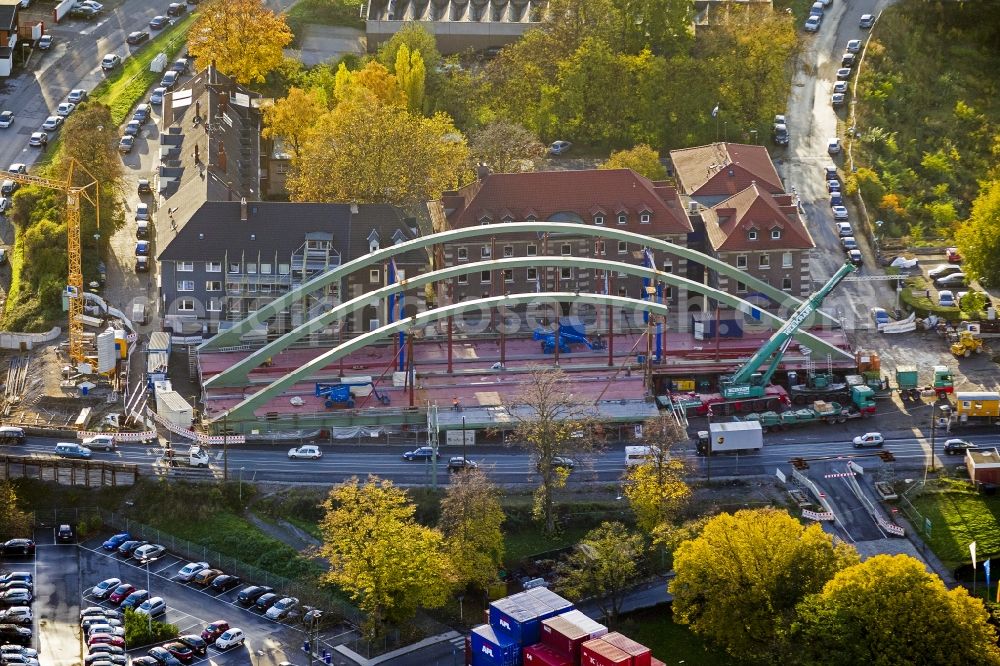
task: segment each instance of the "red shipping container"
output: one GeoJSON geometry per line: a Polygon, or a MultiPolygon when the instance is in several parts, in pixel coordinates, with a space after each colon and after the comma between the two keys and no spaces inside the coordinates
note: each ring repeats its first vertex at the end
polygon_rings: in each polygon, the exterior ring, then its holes
{"type": "Polygon", "coordinates": [[[601,637],[601,639],[629,654],[633,657],[633,666],[651,666],[651,652],[648,648],[629,638],[617,632],[611,632],[601,637]]]}
{"type": "Polygon", "coordinates": [[[555,650],[541,643],[523,648],[523,662],[524,666],[573,666],[573,662],[570,657],[555,650]]]}
{"type": "Polygon", "coordinates": [[[542,623],[541,639],[543,643],[556,651],[568,656],[575,663],[579,661],[580,646],[591,638],[590,634],[561,616],[546,619],[542,623]]]}
{"type": "Polygon", "coordinates": [[[603,640],[603,637],[584,642],[581,647],[581,653],[580,666],[632,666],[632,656],[626,652],[603,640]]]}
{"type": "Polygon", "coordinates": [[[471,637],[466,635],[465,640],[465,666],[471,666],[472,662],[472,654],[471,637]]]}
{"type": "Polygon", "coordinates": [[[655,658],[651,658],[651,665],[654,666],[666,666],[665,663],[659,660],[654,657],[655,658]]]}

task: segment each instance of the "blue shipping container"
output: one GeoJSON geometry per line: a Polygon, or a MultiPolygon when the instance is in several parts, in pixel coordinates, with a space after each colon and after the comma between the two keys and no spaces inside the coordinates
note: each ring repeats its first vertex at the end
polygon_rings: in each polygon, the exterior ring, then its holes
{"type": "Polygon", "coordinates": [[[471,633],[472,666],[521,666],[521,646],[516,643],[513,638],[495,630],[489,625],[481,625],[474,628],[471,633]]]}
{"type": "Polygon", "coordinates": [[[546,619],[573,609],[574,607],[573,603],[548,589],[544,587],[537,587],[524,592],[556,612],[547,614],[539,619],[546,619]]]}
{"type": "Polygon", "coordinates": [[[541,634],[541,620],[550,610],[549,606],[523,592],[490,603],[489,616],[490,625],[497,631],[505,634],[513,639],[520,646],[530,645],[539,642],[541,634]]]}

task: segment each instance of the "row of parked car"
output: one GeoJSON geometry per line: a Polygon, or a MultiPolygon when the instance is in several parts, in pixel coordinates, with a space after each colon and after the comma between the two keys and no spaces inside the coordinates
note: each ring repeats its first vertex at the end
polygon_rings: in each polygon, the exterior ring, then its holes
{"type": "MultiPolygon", "coordinates": [[[[33,639],[33,619],[32,605],[34,598],[34,583],[32,571],[24,570],[4,571],[0,577],[0,665],[15,664],[19,666],[38,666],[37,653],[30,647],[33,639]]],[[[4,558],[20,559],[33,556],[36,549],[36,543],[30,538],[14,538],[0,544],[0,555],[4,558]]],[[[59,542],[67,539],[73,540],[72,529],[67,525],[62,525],[57,532],[59,542]]]]}

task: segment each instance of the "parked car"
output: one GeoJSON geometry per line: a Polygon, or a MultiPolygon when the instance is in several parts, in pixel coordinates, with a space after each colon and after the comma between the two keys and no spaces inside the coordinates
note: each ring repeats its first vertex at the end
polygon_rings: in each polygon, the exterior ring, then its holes
{"type": "Polygon", "coordinates": [[[178,571],[176,578],[182,581],[187,582],[191,581],[199,571],[211,568],[207,562],[193,562],[187,564],[178,571]]]}
{"type": "Polygon", "coordinates": [[[857,53],[861,51],[862,41],[859,39],[853,39],[849,40],[846,46],[846,51],[850,53],[857,53]]]}
{"type": "Polygon", "coordinates": [[[852,249],[847,252],[847,258],[850,262],[856,266],[861,266],[863,262],[863,256],[862,252],[858,249],[852,249]]]}
{"type": "Polygon", "coordinates": [[[0,548],[0,554],[5,555],[30,555],[35,553],[35,544],[33,540],[24,538],[15,538],[4,542],[0,548]]]}
{"type": "Polygon", "coordinates": [[[227,630],[231,627],[227,621],[218,620],[208,624],[201,634],[201,638],[209,643],[212,643],[227,630]]]}
{"type": "Polygon", "coordinates": [[[203,656],[207,653],[207,642],[200,636],[192,634],[186,634],[178,637],[177,641],[187,646],[198,655],[203,656]]]}
{"type": "Polygon", "coordinates": [[[113,69],[118,66],[121,62],[121,57],[116,54],[108,54],[103,57],[101,62],[101,66],[103,70],[108,71],[113,69]]]}
{"type": "Polygon", "coordinates": [[[141,546],[148,544],[148,541],[140,540],[127,540],[118,547],[118,554],[126,556],[131,556],[135,549],[141,546]]]}
{"type": "Polygon", "coordinates": [[[262,595],[273,592],[273,588],[266,586],[251,585],[245,588],[238,593],[235,601],[242,606],[252,606],[262,595]]]}
{"type": "Polygon", "coordinates": [[[160,666],[160,663],[154,658],[149,655],[132,658],[130,662],[131,666],[160,666]]]}
{"type": "Polygon", "coordinates": [[[448,471],[455,472],[470,469],[474,469],[478,468],[478,463],[461,456],[454,457],[454,456],[448,459],[448,471]]]}
{"type": "Polygon", "coordinates": [[[954,307],[958,304],[952,291],[948,290],[940,290],[938,293],[938,305],[942,307],[954,307]]]}
{"type": "Polygon", "coordinates": [[[166,548],[164,546],[157,544],[148,544],[137,548],[133,554],[133,558],[140,562],[146,562],[155,560],[162,556],[166,552],[166,548]]]}
{"type": "Polygon", "coordinates": [[[855,448],[874,447],[882,447],[884,444],[884,438],[882,434],[878,432],[870,432],[862,435],[858,436],[853,439],[853,444],[855,448]]]}
{"type": "Polygon", "coordinates": [[[102,12],[105,6],[95,0],[81,0],[75,4],[79,6],[88,7],[96,12],[102,12]]]}
{"type": "Polygon", "coordinates": [[[30,625],[34,622],[30,606],[14,606],[0,612],[0,624],[10,623],[24,625],[30,625]]]}
{"type": "Polygon", "coordinates": [[[853,68],[856,61],[856,56],[853,52],[847,51],[842,56],[842,66],[846,68],[853,68]]]}
{"type": "Polygon", "coordinates": [[[942,287],[963,286],[967,283],[967,278],[966,274],[960,272],[958,273],[952,273],[939,278],[935,280],[935,284],[942,287]]]}
{"type": "Polygon", "coordinates": [[[157,87],[153,89],[150,98],[150,103],[157,105],[162,104],[164,95],[166,94],[167,90],[165,87],[157,87]]]}
{"type": "Polygon", "coordinates": [[[841,192],[834,192],[830,194],[830,203],[831,207],[840,205],[844,205],[843,196],[841,192]]]}
{"type": "Polygon", "coordinates": [[[844,250],[847,251],[858,248],[857,242],[853,236],[849,236],[841,238],[841,243],[844,250]]]}
{"type": "Polygon", "coordinates": [[[827,188],[829,193],[836,192],[840,192],[841,188],[840,181],[836,179],[832,179],[827,181],[827,188]]]}
{"type": "Polygon", "coordinates": [[[111,628],[106,633],[113,633],[113,627],[122,627],[122,623],[119,619],[110,618],[105,615],[88,615],[82,619],[80,625],[86,635],[92,634],[91,628],[97,626],[103,626],[111,628]]]}
{"type": "Polygon", "coordinates": [[[140,44],[149,39],[149,32],[144,30],[131,32],[126,38],[126,42],[131,45],[136,45],[140,44]]]}
{"type": "Polygon", "coordinates": [[[841,205],[835,205],[831,208],[833,213],[835,221],[844,221],[848,220],[849,216],[848,210],[845,206],[841,205]]]}
{"type": "Polygon", "coordinates": [[[88,97],[88,92],[84,89],[72,89],[67,98],[69,102],[76,104],[86,100],[88,97]]]}
{"type": "Polygon", "coordinates": [[[233,575],[223,574],[213,579],[210,585],[213,590],[224,592],[232,589],[238,586],[241,581],[239,577],[233,575]]]}
{"type": "Polygon", "coordinates": [[[90,655],[125,655],[125,651],[123,648],[107,644],[97,644],[90,647],[88,651],[90,655]]]}
{"type": "Polygon", "coordinates": [[[950,247],[946,249],[946,258],[949,263],[958,264],[962,262],[963,258],[956,247],[950,247]]]}
{"type": "Polygon", "coordinates": [[[960,454],[964,454],[967,450],[979,448],[975,444],[966,440],[958,439],[949,439],[945,441],[943,450],[945,454],[951,455],[960,454]]]}
{"type": "Polygon", "coordinates": [[[124,136],[137,136],[141,129],[141,123],[135,120],[130,120],[126,125],[124,132],[124,136]]]}
{"type": "Polygon", "coordinates": [[[170,68],[170,70],[178,72],[180,74],[186,73],[190,67],[190,63],[189,59],[185,58],[177,58],[173,63],[170,68]]]}
{"type": "Polygon", "coordinates": [[[151,19],[148,24],[150,28],[155,30],[159,30],[167,26],[170,22],[168,18],[162,15],[158,15],[151,19]]]}
{"type": "Polygon", "coordinates": [[[224,574],[220,569],[208,568],[199,571],[193,576],[192,581],[197,584],[204,586],[208,585],[218,576],[224,574]]]}
{"type": "Polygon", "coordinates": [[[422,460],[430,460],[434,455],[433,447],[428,446],[423,446],[403,454],[403,459],[407,461],[422,460]]]}
{"type": "Polygon", "coordinates": [[[179,78],[178,72],[174,71],[167,71],[164,75],[160,83],[160,85],[170,91],[176,84],[179,78]]]}
{"type": "Polygon", "coordinates": [[[243,631],[237,628],[232,628],[225,632],[216,639],[214,644],[217,649],[224,650],[245,644],[245,637],[243,631]]]}
{"type": "Polygon", "coordinates": [[[133,592],[121,602],[121,608],[130,608],[135,609],[148,599],[150,595],[148,591],[144,589],[140,589],[133,592]]]}
{"type": "Polygon", "coordinates": [[[49,131],[54,131],[59,129],[64,121],[63,117],[57,115],[53,115],[46,118],[41,127],[42,130],[49,131]]]}
{"type": "Polygon", "coordinates": [[[83,439],[83,445],[91,449],[98,449],[106,451],[116,451],[116,443],[113,435],[97,435],[83,439]]]}
{"type": "Polygon", "coordinates": [[[554,155],[562,155],[569,151],[572,145],[569,141],[558,140],[549,145],[549,154],[554,155]]]}
{"type": "Polygon", "coordinates": [[[31,643],[33,633],[31,629],[23,626],[12,624],[0,624],[0,643],[27,646],[31,643]]]}
{"type": "Polygon", "coordinates": [[[287,455],[289,459],[317,459],[321,458],[323,454],[321,449],[315,445],[304,445],[299,447],[290,449],[287,455]]]}
{"type": "Polygon", "coordinates": [[[150,252],[150,245],[149,241],[137,241],[135,249],[135,256],[139,257],[144,256],[149,256],[150,252]]]}
{"type": "Polygon", "coordinates": [[[839,179],[838,171],[836,165],[831,164],[824,167],[824,179],[828,181],[835,179],[839,179]]]}
{"type": "Polygon", "coordinates": [[[69,14],[70,18],[78,18],[88,20],[92,20],[98,16],[98,12],[90,7],[77,5],[70,9],[69,14]]]}
{"type": "Polygon", "coordinates": [[[265,614],[269,619],[279,620],[287,616],[299,603],[299,599],[292,597],[284,597],[269,608],[265,614]]]}
{"type": "Polygon", "coordinates": [[[136,589],[134,586],[128,583],[123,583],[114,589],[108,597],[108,601],[113,604],[118,605],[122,604],[136,589]]]}
{"type": "Polygon", "coordinates": [[[863,29],[869,29],[873,26],[875,18],[872,14],[863,14],[860,18],[859,27],[863,29]]]}
{"type": "Polygon", "coordinates": [[[21,588],[13,588],[0,592],[0,606],[14,606],[30,604],[33,600],[33,595],[30,590],[21,588]]]}
{"type": "MultiPolygon", "coordinates": [[[[841,80],[834,82],[833,93],[842,93],[846,94],[848,91],[849,82],[841,80]]],[[[834,173],[833,179],[837,177],[834,173]]]]}
{"type": "Polygon", "coordinates": [[[104,617],[109,609],[99,606],[91,606],[81,609],[79,612],[79,618],[81,622],[86,618],[92,616],[97,616],[104,617]]]}
{"type": "Polygon", "coordinates": [[[57,530],[56,535],[56,541],[59,543],[71,543],[75,541],[75,534],[73,528],[67,524],[61,524],[57,530]]]}
{"type": "Polygon", "coordinates": [[[38,39],[37,46],[40,50],[49,50],[51,47],[53,42],[53,38],[51,34],[44,34],[38,39]]]}
{"type": "Polygon", "coordinates": [[[0,646],[0,657],[5,658],[9,656],[19,656],[31,659],[37,659],[38,655],[37,650],[21,646],[9,644],[0,646]]]}
{"type": "Polygon", "coordinates": [[[16,581],[21,581],[33,585],[33,577],[31,573],[26,571],[14,571],[0,576],[0,585],[7,585],[16,581]]]}
{"type": "Polygon", "coordinates": [[[136,221],[150,221],[150,212],[149,205],[145,203],[140,203],[137,205],[135,217],[136,221]]]}
{"type": "Polygon", "coordinates": [[[844,105],[846,98],[844,93],[836,93],[836,92],[831,95],[831,103],[834,108],[839,107],[844,105]]]}
{"type": "Polygon", "coordinates": [[[839,138],[832,138],[828,140],[828,153],[832,155],[840,154],[841,150],[841,143],[839,138]]]}
{"type": "Polygon", "coordinates": [[[166,611],[166,605],[162,597],[156,597],[152,597],[143,602],[136,610],[136,612],[153,617],[164,614],[166,611]]]}
{"type": "Polygon", "coordinates": [[[946,264],[941,264],[928,271],[928,276],[933,280],[955,273],[962,272],[962,268],[958,266],[946,264]]]}
{"type": "Polygon", "coordinates": [[[151,106],[145,103],[141,103],[136,108],[132,120],[144,124],[149,120],[151,113],[151,106]]]}
{"type": "Polygon", "coordinates": [[[848,222],[837,222],[838,236],[841,237],[853,237],[853,230],[851,226],[848,222]]]}
{"type": "MultiPolygon", "coordinates": [[[[120,666],[125,666],[129,663],[128,659],[123,650],[122,654],[94,653],[89,653],[85,658],[84,662],[85,666],[120,666]]],[[[140,662],[133,661],[132,664],[136,664],[140,662]]],[[[115,647],[113,646],[107,645],[107,647],[115,647]]]]}
{"type": "Polygon", "coordinates": [[[269,592],[260,596],[255,603],[255,607],[262,612],[267,610],[282,598],[273,592],[269,592]]]}
{"type": "Polygon", "coordinates": [[[145,178],[141,178],[138,182],[137,187],[137,191],[138,195],[149,194],[152,192],[149,180],[145,178]]]}
{"type": "Polygon", "coordinates": [[[805,32],[818,32],[822,22],[822,16],[816,15],[810,15],[807,19],[804,25],[805,32]]]}
{"type": "Polygon", "coordinates": [[[842,67],[837,70],[836,75],[837,80],[845,80],[849,79],[852,73],[852,69],[848,67],[842,67]]]}
{"type": "Polygon", "coordinates": [[[3,110],[5,111],[0,112],[0,127],[5,129],[10,127],[14,120],[14,113],[8,110],[3,110]]]}
{"type": "Polygon", "coordinates": [[[192,662],[198,654],[188,645],[178,641],[175,641],[161,646],[175,658],[185,664],[192,662]]]}
{"type": "Polygon", "coordinates": [[[171,653],[162,647],[154,647],[149,650],[148,656],[154,659],[159,666],[182,666],[182,662],[171,654],[171,653]]]}
{"type": "Polygon", "coordinates": [[[186,6],[181,3],[172,3],[169,4],[166,12],[168,16],[179,16],[186,12],[186,6]]]}
{"type": "Polygon", "coordinates": [[[76,105],[70,102],[61,102],[57,107],[56,112],[57,116],[66,117],[75,109],[76,105]]]}
{"type": "Polygon", "coordinates": [[[87,627],[85,635],[88,637],[99,634],[106,634],[123,637],[125,636],[125,629],[119,623],[116,627],[104,621],[91,622],[87,627]]]}

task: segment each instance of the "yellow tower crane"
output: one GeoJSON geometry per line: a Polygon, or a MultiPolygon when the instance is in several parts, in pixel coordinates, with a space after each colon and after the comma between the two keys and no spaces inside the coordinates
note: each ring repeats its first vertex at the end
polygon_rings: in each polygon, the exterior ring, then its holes
{"type": "Polygon", "coordinates": [[[99,229],[99,184],[90,172],[75,160],[71,159],[65,181],[18,173],[4,173],[1,177],[25,185],[34,185],[64,192],[67,196],[66,205],[68,272],[66,293],[69,297],[69,350],[71,359],[76,362],[87,361],[84,351],[83,323],[80,318],[84,310],[80,214],[82,197],[94,206],[99,229]],[[73,176],[76,168],[83,170],[93,180],[83,185],[73,185],[73,176]]]}

